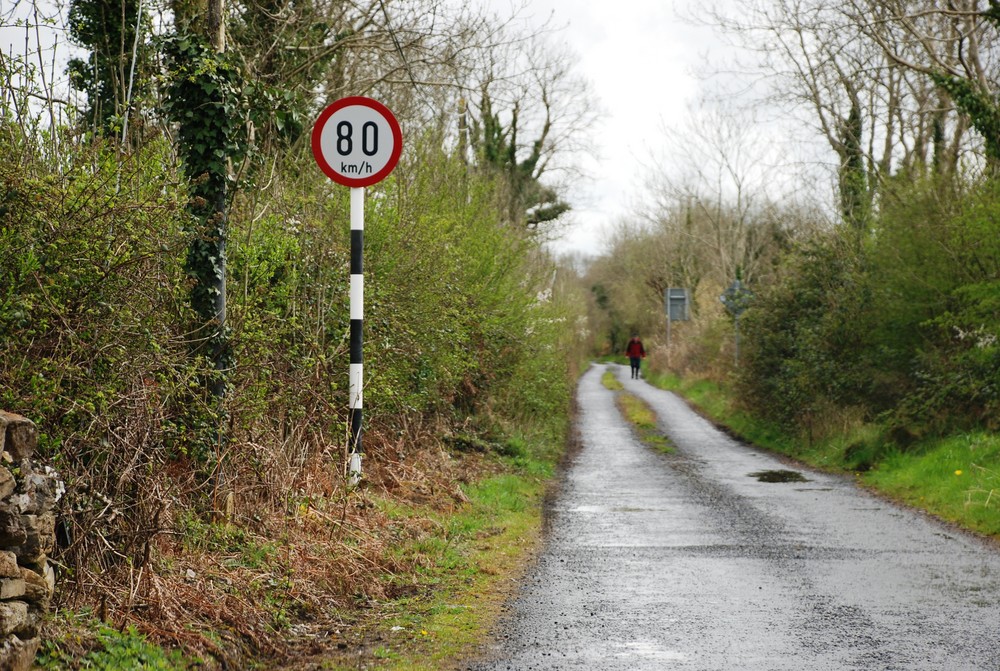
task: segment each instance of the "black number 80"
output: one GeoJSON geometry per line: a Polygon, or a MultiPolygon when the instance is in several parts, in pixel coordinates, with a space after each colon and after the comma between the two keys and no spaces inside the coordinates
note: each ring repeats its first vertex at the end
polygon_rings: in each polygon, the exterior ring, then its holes
{"type": "MultiPolygon", "coordinates": [[[[337,124],[336,130],[337,134],[337,153],[344,157],[353,153],[353,124],[348,121],[342,121],[337,124]]],[[[374,156],[378,151],[378,127],[376,123],[369,121],[362,124],[361,135],[361,150],[367,156],[374,156]]]]}

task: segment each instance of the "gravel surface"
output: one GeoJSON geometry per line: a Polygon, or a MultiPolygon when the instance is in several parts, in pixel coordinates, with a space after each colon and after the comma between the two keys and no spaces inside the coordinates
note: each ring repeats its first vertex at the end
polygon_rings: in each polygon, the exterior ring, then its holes
{"type": "Polygon", "coordinates": [[[861,491],[851,479],[807,470],[736,442],[690,410],[677,396],[629,378],[628,367],[611,366],[628,391],[646,400],[657,412],[662,428],[676,447],[676,454],[664,455],[639,444],[615,407],[614,394],[600,383],[606,365],[593,365],[578,384],[580,451],[565,474],[562,490],[552,509],[546,546],[484,658],[466,667],[478,671],[513,669],[667,670],[672,669],[802,671],[843,669],[1000,670],[1000,553],[994,546],[861,491]],[[764,483],[756,473],[793,470],[805,480],[764,483]]]}

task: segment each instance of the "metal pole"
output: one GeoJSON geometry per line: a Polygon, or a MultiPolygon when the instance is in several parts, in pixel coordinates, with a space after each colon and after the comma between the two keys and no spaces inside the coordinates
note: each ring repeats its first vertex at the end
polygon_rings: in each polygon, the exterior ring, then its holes
{"type": "Polygon", "coordinates": [[[672,322],[670,312],[669,298],[668,298],[666,314],[667,312],[667,365],[668,371],[671,367],[671,340],[672,322]]]}
{"type": "Polygon", "coordinates": [[[739,365],[739,347],[740,343],[739,324],[739,318],[738,316],[734,318],[735,332],[735,365],[738,369],[739,365]]]}
{"type": "Polygon", "coordinates": [[[349,481],[352,486],[358,484],[362,475],[363,394],[363,305],[364,287],[363,264],[364,214],[364,187],[352,187],[350,193],[351,245],[350,270],[350,341],[349,428],[350,438],[349,451],[349,481]]]}

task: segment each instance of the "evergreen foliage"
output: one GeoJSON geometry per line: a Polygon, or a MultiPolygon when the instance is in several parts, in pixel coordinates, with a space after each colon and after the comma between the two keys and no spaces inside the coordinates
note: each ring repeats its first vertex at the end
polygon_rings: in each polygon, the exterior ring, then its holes
{"type": "Polygon", "coordinates": [[[873,372],[879,368],[876,345],[869,340],[874,322],[871,287],[864,269],[843,244],[808,244],[787,260],[781,281],[757,292],[751,308],[743,319],[744,346],[740,373],[746,404],[761,416],[787,425],[808,427],[814,416],[830,403],[846,406],[871,402],[890,403],[889,389],[878,385],[873,372]]]}
{"type": "Polygon", "coordinates": [[[934,82],[948,93],[960,110],[970,118],[972,124],[979,132],[983,138],[986,157],[995,170],[1000,163],[1000,103],[995,94],[983,89],[978,83],[966,78],[951,76],[933,72],[932,77],[934,82]]]}
{"type": "Polygon", "coordinates": [[[73,87],[87,94],[90,108],[84,115],[91,127],[107,132],[120,132],[123,116],[133,112],[125,109],[126,100],[135,78],[139,84],[131,88],[134,96],[145,88],[148,77],[150,50],[140,34],[148,21],[139,0],[71,0],[69,15],[69,33],[74,42],[89,51],[88,58],[72,58],[67,66],[73,87]]]}
{"type": "Polygon", "coordinates": [[[840,143],[841,164],[839,178],[839,186],[842,216],[846,224],[853,229],[858,245],[867,236],[870,217],[872,196],[869,187],[869,180],[863,146],[863,119],[859,104],[855,99],[851,106],[849,115],[842,125],[840,143]]]}
{"type": "Polygon", "coordinates": [[[190,301],[197,319],[198,344],[193,350],[204,352],[216,371],[210,378],[209,387],[217,398],[223,396],[226,372],[233,367],[225,325],[226,303],[226,285],[227,193],[230,180],[229,166],[246,152],[243,118],[242,79],[238,70],[225,54],[219,53],[197,35],[178,35],[164,41],[170,81],[163,108],[178,127],[177,146],[188,181],[188,211],[191,217],[190,234],[185,270],[190,280],[190,301]]]}
{"type": "Polygon", "coordinates": [[[860,407],[869,419],[880,419],[889,435],[904,446],[917,436],[974,428],[995,428],[1000,322],[997,301],[1000,266],[996,241],[1000,234],[997,189],[991,181],[957,199],[945,195],[933,179],[922,182],[900,181],[891,185],[876,222],[874,240],[859,254],[843,248],[839,236],[823,237],[794,255],[783,265],[782,280],[761,290],[746,323],[746,366],[741,372],[742,392],[749,407],[762,416],[783,422],[790,428],[808,429],[815,412],[841,412],[860,407]]]}
{"type": "Polygon", "coordinates": [[[481,119],[472,121],[472,146],[476,154],[479,167],[488,172],[494,172],[507,181],[508,196],[505,209],[510,222],[533,229],[541,225],[555,220],[570,209],[570,205],[562,200],[556,190],[541,183],[540,177],[544,169],[540,162],[552,121],[547,118],[537,137],[530,144],[530,149],[527,156],[519,158],[518,134],[520,110],[519,103],[513,106],[509,123],[503,124],[499,112],[494,111],[493,103],[488,87],[483,85],[480,107],[481,119]]]}

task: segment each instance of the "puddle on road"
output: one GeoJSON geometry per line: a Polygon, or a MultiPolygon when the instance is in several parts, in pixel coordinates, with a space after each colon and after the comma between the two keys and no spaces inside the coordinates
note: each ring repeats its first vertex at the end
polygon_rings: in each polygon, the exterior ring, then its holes
{"type": "Polygon", "coordinates": [[[751,477],[756,477],[760,482],[775,483],[806,482],[810,481],[800,473],[795,471],[785,470],[767,470],[748,474],[751,477]]]}

